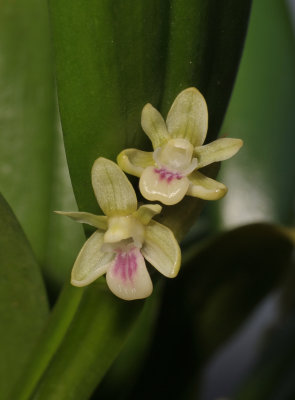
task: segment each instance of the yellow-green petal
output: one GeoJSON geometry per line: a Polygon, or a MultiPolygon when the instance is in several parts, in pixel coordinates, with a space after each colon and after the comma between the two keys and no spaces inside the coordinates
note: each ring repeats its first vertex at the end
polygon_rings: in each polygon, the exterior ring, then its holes
{"type": "Polygon", "coordinates": [[[135,217],[144,225],[146,225],[150,222],[153,217],[161,212],[162,208],[163,207],[158,204],[146,204],[148,205],[143,205],[139,207],[139,209],[132,215],[135,217]]]}
{"type": "Polygon", "coordinates": [[[146,226],[145,241],[141,251],[144,257],[161,273],[165,276],[171,278],[175,277],[178,273],[181,262],[181,252],[178,244],[171,230],[167,227],[155,221],[152,221],[146,226]]]}
{"type": "Polygon", "coordinates": [[[125,149],[118,155],[117,160],[118,164],[122,170],[129,174],[140,177],[144,169],[148,166],[153,166],[155,163],[153,157],[153,152],[147,152],[135,149],[125,149]]]}
{"type": "Polygon", "coordinates": [[[236,154],[242,146],[244,142],[240,139],[230,138],[222,138],[214,141],[206,145],[202,146],[195,147],[194,154],[198,161],[198,168],[201,168],[214,162],[222,161],[230,158],[236,154]]]}
{"type": "Polygon", "coordinates": [[[208,112],[206,102],[201,93],[195,88],[191,87],[182,91],[176,98],[169,111],[166,122],[169,134],[173,137],[185,138],[195,146],[199,146],[202,145],[206,137],[208,126],[208,112]]]}
{"type": "Polygon", "coordinates": [[[141,122],[142,127],[144,131],[150,139],[152,143],[154,149],[155,149],[165,143],[169,139],[169,135],[167,129],[166,124],[163,118],[159,112],[152,105],[148,103],[144,107],[142,111],[141,122]]]}
{"type": "Polygon", "coordinates": [[[102,210],[107,216],[126,215],[132,214],[137,208],[137,200],[135,192],[131,184],[124,173],[122,171],[117,164],[107,159],[100,157],[94,163],[92,169],[92,185],[99,205],[102,210]]]}
{"type": "Polygon", "coordinates": [[[227,187],[223,184],[204,175],[198,171],[194,171],[193,173],[188,176],[190,183],[187,193],[187,195],[200,198],[206,200],[217,200],[221,198],[225,195],[227,191],[227,187]]]}
{"type": "Polygon", "coordinates": [[[102,251],[101,248],[103,244],[103,238],[104,234],[102,232],[96,231],[85,243],[80,252],[74,264],[71,276],[71,281],[72,285],[80,287],[85,286],[91,283],[98,278],[104,274],[107,270],[115,256],[115,253],[109,252],[107,253],[102,251]]]}
{"type": "Polygon", "coordinates": [[[100,216],[85,212],[71,212],[55,211],[55,213],[66,216],[72,219],[77,222],[81,223],[85,223],[87,224],[95,227],[102,230],[106,230],[108,225],[107,224],[107,217],[105,216],[100,216]]]}

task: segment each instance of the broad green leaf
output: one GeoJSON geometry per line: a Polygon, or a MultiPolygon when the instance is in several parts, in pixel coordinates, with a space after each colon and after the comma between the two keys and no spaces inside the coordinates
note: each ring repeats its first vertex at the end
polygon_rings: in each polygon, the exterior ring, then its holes
{"type": "Polygon", "coordinates": [[[282,400],[293,399],[295,395],[294,373],[295,371],[295,347],[294,343],[295,323],[294,305],[295,301],[294,291],[295,269],[294,258],[290,264],[290,270],[283,283],[284,284],[278,299],[278,315],[275,320],[271,330],[266,330],[264,339],[261,344],[260,349],[260,353],[256,358],[255,364],[242,383],[234,398],[238,400],[245,400],[249,398],[256,400],[282,400]]]}
{"type": "Polygon", "coordinates": [[[206,142],[214,140],[218,134],[226,110],[238,67],[246,32],[251,4],[251,0],[236,1],[232,0],[227,0],[220,2],[216,2],[201,0],[172,0],[169,16],[169,36],[168,49],[166,61],[165,88],[162,104],[162,112],[167,113],[174,99],[179,92],[187,87],[194,86],[198,88],[207,102],[209,115],[209,130],[206,142]]]}
{"type": "Polygon", "coordinates": [[[86,289],[79,307],[64,339],[42,379],[33,399],[47,400],[51,399],[66,400],[79,400],[88,399],[98,383],[102,378],[122,348],[145,302],[139,301],[130,303],[117,298],[107,289],[105,283],[101,279],[86,289]]]}
{"type": "Polygon", "coordinates": [[[294,311],[284,319],[280,319],[278,326],[272,329],[272,332],[267,332],[266,343],[254,367],[233,398],[235,400],[286,400],[293,399],[295,395],[294,375],[295,371],[295,348],[294,344],[295,320],[294,311]]]}
{"type": "Polygon", "coordinates": [[[277,287],[282,282],[291,259],[294,246],[289,237],[279,227],[263,224],[254,224],[230,231],[192,247],[192,253],[183,267],[177,280],[167,282],[167,288],[159,317],[159,323],[149,357],[137,385],[137,398],[140,392],[140,388],[145,387],[145,396],[149,399],[157,390],[158,396],[165,393],[165,396],[173,398],[186,398],[196,398],[196,395],[186,394],[193,386],[200,369],[216,349],[229,338],[266,294],[277,287]],[[162,379],[164,370],[173,385],[169,385],[162,379]]]}
{"type": "Polygon", "coordinates": [[[53,209],[75,209],[76,207],[68,175],[61,134],[58,130],[58,122],[52,58],[49,34],[48,12],[45,1],[31,0],[3,0],[0,5],[0,51],[1,55],[0,72],[0,187],[14,211],[30,241],[47,279],[48,286],[55,289],[62,284],[73,262],[83,237],[82,228],[53,214],[53,209]],[[71,246],[64,244],[70,242],[71,246]]]}
{"type": "MultiPolygon", "coordinates": [[[[277,302],[277,315],[271,329],[267,328],[261,341],[260,350],[255,360],[255,364],[248,373],[241,385],[234,398],[238,400],[245,400],[250,398],[254,400],[282,400],[293,399],[295,395],[295,384],[294,380],[295,364],[295,347],[294,343],[295,325],[295,317],[294,310],[295,298],[294,293],[295,271],[294,256],[290,263],[290,267],[288,273],[285,278],[277,302]]],[[[288,229],[286,232],[294,243],[294,230],[288,229]]]]}
{"type": "Polygon", "coordinates": [[[115,160],[120,151],[127,147],[138,147],[149,140],[140,128],[141,108],[149,101],[158,106],[163,90],[163,77],[165,70],[165,51],[167,42],[169,2],[121,0],[117,2],[104,0],[98,2],[70,1],[50,0],[49,4],[57,66],[57,75],[58,93],[62,124],[71,177],[79,208],[84,211],[97,212],[97,204],[91,186],[90,173],[93,162],[97,157],[102,156],[115,160]]]}
{"type": "Polygon", "coordinates": [[[48,315],[48,306],[45,288],[41,277],[40,270],[30,246],[21,228],[12,211],[4,199],[0,195],[0,334],[1,348],[0,371],[0,398],[10,400],[10,391],[15,385],[31,353],[48,315]]]}
{"type": "Polygon", "coordinates": [[[0,72],[0,157],[1,161],[0,174],[1,191],[5,194],[7,200],[15,212],[29,239],[38,258],[43,262],[46,243],[46,233],[48,225],[48,213],[50,201],[50,184],[52,169],[52,159],[55,136],[56,115],[55,108],[55,99],[49,37],[48,15],[45,5],[38,0],[16,1],[3,0],[0,6],[0,51],[1,55],[0,72]]]}
{"type": "Polygon", "coordinates": [[[190,262],[186,271],[189,308],[193,312],[198,306],[199,310],[196,314],[195,327],[202,351],[206,357],[233,334],[259,302],[271,291],[277,288],[283,281],[292,256],[294,245],[288,235],[277,226],[264,224],[253,224],[244,226],[222,234],[202,249],[195,259],[190,262]]]}
{"type": "Polygon", "coordinates": [[[229,188],[229,193],[218,205],[222,226],[229,226],[264,220],[291,224],[294,220],[295,167],[294,148],[295,144],[294,127],[295,123],[294,102],[295,80],[295,56],[294,35],[284,1],[276,0],[263,0],[254,2],[247,40],[237,80],[225,122],[222,129],[222,133],[231,137],[238,137],[244,140],[244,145],[238,156],[224,163],[221,172],[221,179],[229,188]]]}

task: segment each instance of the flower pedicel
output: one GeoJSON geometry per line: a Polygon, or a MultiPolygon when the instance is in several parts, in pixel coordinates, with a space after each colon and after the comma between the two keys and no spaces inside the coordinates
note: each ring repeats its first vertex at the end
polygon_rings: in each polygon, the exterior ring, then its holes
{"type": "Polygon", "coordinates": [[[181,201],[185,194],[207,200],[216,200],[224,196],[227,191],[226,186],[202,174],[197,170],[214,162],[225,160],[237,153],[243,143],[241,139],[222,138],[203,146],[204,141],[206,137],[208,125],[208,112],[205,100],[199,91],[195,88],[189,88],[182,91],[176,98],[170,109],[165,123],[161,115],[150,103],[143,108],[141,121],[143,129],[152,142],[154,152],[146,152],[135,149],[126,149],[120,153],[117,160],[120,167],[127,173],[140,177],[139,186],[142,196],[151,201],[159,201],[167,205],[172,205],[181,201]]]}
{"type": "Polygon", "coordinates": [[[180,267],[181,255],[179,246],[171,230],[167,227],[151,219],[163,209],[159,204],[143,205],[137,208],[137,200],[135,192],[130,182],[120,168],[113,162],[104,158],[98,158],[94,163],[92,170],[92,185],[99,205],[106,216],[100,216],[84,212],[56,212],[82,223],[86,223],[98,228],[83,246],[74,264],[71,277],[71,283],[75,286],[86,286],[101,276],[106,273],[107,284],[112,292],[119,297],[126,300],[140,299],[147,297],[151,294],[153,286],[145,264],[144,258],[164,275],[171,278],[176,276],[180,267]]]}

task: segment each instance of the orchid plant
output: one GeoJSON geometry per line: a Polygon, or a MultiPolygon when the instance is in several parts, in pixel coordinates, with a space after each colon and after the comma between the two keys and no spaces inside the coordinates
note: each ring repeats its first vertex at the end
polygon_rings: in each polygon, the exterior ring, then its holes
{"type": "MultiPolygon", "coordinates": [[[[0,399],[83,400],[151,397],[198,398],[207,361],[227,342],[258,304],[278,287],[278,282],[290,282],[293,246],[281,226],[292,217],[290,178],[284,171],[292,171],[292,107],[293,69],[291,29],[287,29],[286,11],[280,2],[272,2],[267,18],[264,5],[253,4],[253,20],[248,24],[252,0],[223,2],[187,1],[92,2],[51,0],[47,2],[4,2],[1,15],[1,109],[0,228],[1,279],[0,336],[1,342],[0,399]],[[208,164],[225,160],[237,152],[242,143],[239,139],[217,138],[224,119],[224,130],[248,140],[244,156],[226,165],[218,182],[214,181],[217,165],[207,168],[208,164]],[[253,217],[279,222],[280,226],[254,224],[222,233],[222,227],[249,221],[253,217]],[[209,207],[196,225],[204,200],[220,199],[227,191],[226,184],[234,191],[220,206],[209,207]],[[248,26],[250,30],[236,88],[230,101],[248,26]],[[52,214],[52,210],[70,210],[61,213],[90,226],[84,232],[81,225],[52,214]],[[169,385],[162,372],[169,371],[169,385]],[[278,179],[272,180],[274,165],[278,179]],[[162,279],[161,274],[178,280],[162,279]],[[196,88],[202,88],[206,101],[196,88]],[[184,240],[181,255],[179,242],[184,240]]],[[[293,360],[285,358],[284,374],[275,357],[267,357],[267,366],[273,366],[267,377],[263,361],[256,369],[244,397],[264,400],[284,386],[293,360]],[[262,373],[267,385],[258,384],[262,373]]],[[[284,297],[283,318],[279,318],[280,330],[291,320],[284,297]]],[[[280,284],[280,292],[290,294],[293,288],[280,284]]],[[[292,350],[292,342],[284,340],[287,356],[292,350]]]]}

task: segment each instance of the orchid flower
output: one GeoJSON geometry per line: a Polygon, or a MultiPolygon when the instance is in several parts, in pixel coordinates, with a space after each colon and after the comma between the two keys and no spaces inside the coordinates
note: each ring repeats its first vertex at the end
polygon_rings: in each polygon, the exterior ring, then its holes
{"type": "Polygon", "coordinates": [[[135,149],[126,149],[120,153],[117,160],[120,167],[127,173],[140,177],[139,186],[142,196],[151,201],[159,201],[166,205],[172,205],[181,201],[185,195],[192,196],[207,200],[216,200],[226,195],[227,189],[225,185],[207,177],[198,170],[211,163],[228,159],[238,152],[243,143],[241,139],[222,138],[203,146],[206,137],[208,125],[208,112],[205,99],[197,89],[192,87],[184,90],[177,96],[168,113],[166,123],[159,112],[150,104],[146,104],[142,112],[141,124],[144,131],[151,140],[154,152],[146,152],[135,149]]]}
{"type": "Polygon", "coordinates": [[[98,228],[83,246],[74,264],[71,277],[71,283],[75,286],[84,286],[89,284],[106,273],[106,281],[111,291],[117,296],[126,300],[141,299],[149,296],[153,289],[152,282],[146,267],[144,258],[166,277],[175,277],[179,271],[181,255],[179,246],[171,230],[167,227],[151,219],[161,212],[162,207],[157,204],[143,205],[137,208],[137,200],[135,192],[130,182],[117,164],[104,158],[97,158],[92,168],[92,185],[99,205],[106,216],[101,216],[83,212],[57,212],[79,222],[91,225],[98,228]]]}

